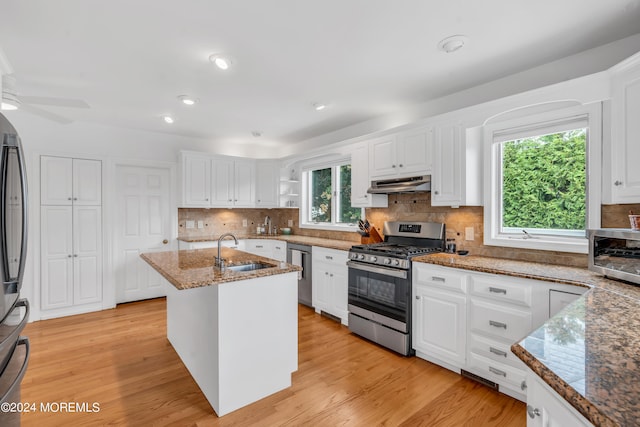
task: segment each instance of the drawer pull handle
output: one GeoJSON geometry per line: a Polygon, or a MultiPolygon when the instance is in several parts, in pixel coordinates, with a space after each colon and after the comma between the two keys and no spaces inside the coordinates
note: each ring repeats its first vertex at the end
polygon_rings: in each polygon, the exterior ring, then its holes
{"type": "Polygon", "coordinates": [[[281,247],[277,246],[275,246],[275,249],[280,250],[281,250],[281,247]]]}
{"type": "Polygon", "coordinates": [[[507,324],[504,323],[491,320],[489,322],[490,326],[496,327],[499,328],[504,328],[506,331],[507,327],[507,324]]]}
{"type": "Polygon", "coordinates": [[[533,419],[537,416],[539,416],[541,415],[541,411],[537,408],[533,408],[531,405],[527,405],[527,410],[528,416],[532,419],[533,419]]]}
{"type": "Polygon", "coordinates": [[[254,247],[259,248],[263,248],[263,245],[257,245],[254,247]]]}
{"type": "Polygon", "coordinates": [[[434,281],[445,282],[446,280],[445,278],[436,276],[432,276],[432,281],[434,281]]]}
{"type": "Polygon", "coordinates": [[[497,355],[505,357],[507,357],[507,353],[501,350],[497,349],[493,347],[490,347],[490,352],[497,355]]]}
{"type": "Polygon", "coordinates": [[[491,287],[489,287],[489,291],[490,293],[507,294],[507,290],[506,289],[491,287]]]}
{"type": "Polygon", "coordinates": [[[334,258],[331,256],[325,256],[326,259],[331,260],[334,258]]]}
{"type": "Polygon", "coordinates": [[[527,388],[526,380],[523,380],[521,383],[521,387],[520,385],[521,390],[525,391],[527,388]]]}
{"type": "Polygon", "coordinates": [[[507,376],[507,373],[504,371],[494,368],[490,366],[489,369],[489,371],[497,375],[499,375],[505,377],[507,376]]]}

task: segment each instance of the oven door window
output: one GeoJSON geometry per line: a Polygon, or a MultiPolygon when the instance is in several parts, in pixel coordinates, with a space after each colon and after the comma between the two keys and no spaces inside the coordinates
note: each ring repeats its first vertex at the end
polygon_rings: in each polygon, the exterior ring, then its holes
{"type": "Polygon", "coordinates": [[[407,308],[410,288],[410,278],[399,278],[377,273],[364,271],[351,268],[349,270],[349,303],[392,318],[403,322],[407,322],[408,312],[407,308]]]}

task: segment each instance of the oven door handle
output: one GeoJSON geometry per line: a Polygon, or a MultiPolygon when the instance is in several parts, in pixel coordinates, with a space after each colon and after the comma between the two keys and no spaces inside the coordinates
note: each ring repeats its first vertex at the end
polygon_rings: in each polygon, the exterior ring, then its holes
{"type": "Polygon", "coordinates": [[[347,266],[354,269],[395,277],[403,279],[407,279],[408,273],[406,270],[402,270],[390,268],[379,266],[367,265],[369,264],[363,264],[351,261],[347,261],[347,266]]]}

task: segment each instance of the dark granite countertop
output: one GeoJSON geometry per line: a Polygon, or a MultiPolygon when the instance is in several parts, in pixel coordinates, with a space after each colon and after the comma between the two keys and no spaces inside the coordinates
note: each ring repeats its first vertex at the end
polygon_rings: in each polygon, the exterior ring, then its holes
{"type": "Polygon", "coordinates": [[[581,286],[591,287],[583,296],[550,319],[520,342],[513,345],[511,349],[519,358],[587,419],[597,426],[634,426],[640,423],[640,306],[640,287],[609,279],[585,269],[484,257],[433,254],[421,257],[414,261],[495,274],[500,274],[581,286]]]}
{"type": "Polygon", "coordinates": [[[179,290],[194,288],[279,274],[301,271],[300,267],[229,248],[221,248],[221,255],[227,262],[227,266],[239,265],[253,263],[262,263],[271,265],[272,267],[250,271],[238,272],[227,270],[221,271],[219,267],[214,267],[214,259],[217,255],[217,249],[208,249],[173,251],[146,253],[139,255],[179,290]]]}

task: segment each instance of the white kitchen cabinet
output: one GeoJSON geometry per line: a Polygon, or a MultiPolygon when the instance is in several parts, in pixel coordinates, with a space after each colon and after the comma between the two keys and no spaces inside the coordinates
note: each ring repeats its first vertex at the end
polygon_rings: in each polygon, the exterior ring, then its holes
{"type": "Polygon", "coordinates": [[[182,202],[182,207],[255,207],[256,185],[256,163],[252,160],[236,158],[225,156],[211,156],[204,154],[185,152],[181,152],[182,202]]]}
{"type": "Polygon", "coordinates": [[[272,256],[271,258],[279,261],[286,262],[287,260],[287,243],[283,241],[275,240],[272,243],[272,256]]]}
{"type": "Polygon", "coordinates": [[[245,244],[244,251],[253,254],[267,258],[273,259],[273,247],[274,241],[263,239],[244,239],[245,244]]]}
{"type": "Polygon", "coordinates": [[[184,192],[183,194],[185,206],[200,207],[209,207],[211,204],[211,161],[209,157],[189,154],[185,154],[182,159],[184,192]]]}
{"type": "Polygon", "coordinates": [[[429,127],[422,127],[376,139],[369,143],[369,172],[372,179],[384,179],[400,177],[407,177],[417,175],[430,175],[432,170],[433,150],[433,129],[429,127]]]}
{"type": "Polygon", "coordinates": [[[43,318],[77,313],[101,308],[103,280],[102,275],[102,250],[101,161],[50,156],[40,156],[41,191],[40,224],[41,253],[40,262],[41,308],[43,312],[43,318]]]}
{"type": "Polygon", "coordinates": [[[351,207],[388,207],[388,196],[385,194],[370,194],[366,192],[370,186],[371,180],[369,174],[369,143],[365,142],[354,145],[351,156],[351,207]]]}
{"type": "Polygon", "coordinates": [[[324,312],[340,319],[342,324],[347,325],[348,321],[348,268],[346,264],[348,257],[348,253],[344,251],[313,246],[312,251],[312,280],[313,284],[312,291],[312,304],[316,312],[320,313],[324,312]]]}
{"type": "Polygon", "coordinates": [[[102,172],[101,161],[95,160],[50,156],[41,156],[40,161],[41,189],[41,205],[61,205],[65,206],[78,205],[101,205],[102,201],[101,192],[102,172]]]}
{"type": "Polygon", "coordinates": [[[626,60],[612,69],[611,131],[610,150],[610,158],[604,157],[605,164],[603,168],[605,176],[603,192],[603,202],[615,204],[636,203],[640,202],[640,151],[640,102],[640,53],[626,60]]]}
{"type": "Polygon", "coordinates": [[[102,226],[100,206],[45,206],[41,206],[41,280],[42,310],[48,310],[95,303],[102,301],[102,226]]]}
{"type": "Polygon", "coordinates": [[[456,207],[482,205],[482,199],[481,187],[482,183],[481,154],[482,140],[481,128],[465,129],[461,123],[456,122],[436,125],[434,129],[434,163],[432,175],[432,181],[431,202],[432,206],[451,206],[456,207]]]}
{"type": "Polygon", "coordinates": [[[466,275],[453,270],[425,264],[415,263],[413,269],[413,284],[412,345],[419,357],[429,360],[435,359],[441,365],[458,372],[465,367],[466,359],[466,275]]]}
{"type": "Polygon", "coordinates": [[[527,390],[526,394],[527,412],[527,427],[564,427],[568,426],[577,427],[589,427],[594,426],[589,421],[532,371],[528,370],[526,378],[527,390]]]}
{"type": "Polygon", "coordinates": [[[256,207],[278,207],[279,201],[279,165],[274,162],[258,161],[256,165],[256,190],[255,203],[256,207]]]}

